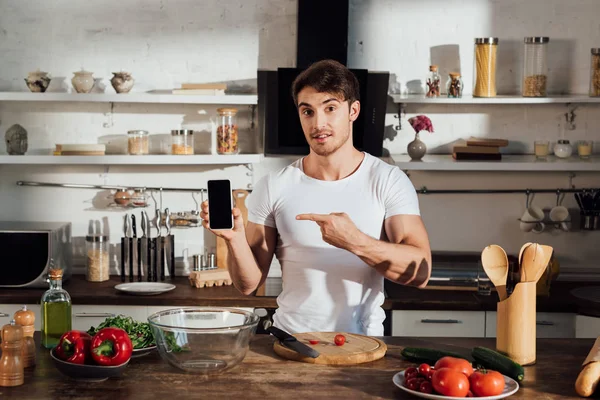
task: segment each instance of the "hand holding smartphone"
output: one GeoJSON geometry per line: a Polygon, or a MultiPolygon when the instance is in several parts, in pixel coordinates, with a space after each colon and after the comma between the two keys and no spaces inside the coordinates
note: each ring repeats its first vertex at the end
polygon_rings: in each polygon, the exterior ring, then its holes
{"type": "Polygon", "coordinates": [[[232,213],[233,205],[233,200],[230,180],[226,179],[224,180],[209,180],[207,184],[209,209],[208,215],[209,219],[209,227],[213,230],[230,230],[234,228],[234,222],[232,213]]]}

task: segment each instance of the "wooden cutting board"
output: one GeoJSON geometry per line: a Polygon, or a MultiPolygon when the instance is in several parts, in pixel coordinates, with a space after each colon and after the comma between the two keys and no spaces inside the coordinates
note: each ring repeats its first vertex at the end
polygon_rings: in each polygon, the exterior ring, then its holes
{"type": "MultiPolygon", "coordinates": [[[[248,211],[246,206],[245,201],[249,193],[247,190],[239,190],[237,189],[232,191],[235,207],[239,208],[241,211],[245,226],[247,223],[248,211]]],[[[219,268],[227,268],[227,264],[228,250],[227,245],[225,240],[217,236],[216,241],[216,262],[219,268]]]]}
{"type": "Polygon", "coordinates": [[[317,358],[313,358],[302,355],[284,346],[278,340],[274,344],[274,350],[276,354],[286,359],[308,363],[328,365],[351,365],[374,361],[384,357],[387,350],[386,344],[377,338],[356,334],[337,332],[312,332],[308,333],[301,333],[293,335],[298,340],[307,345],[317,350],[320,354],[317,358]],[[346,341],[344,345],[340,346],[335,345],[334,338],[336,334],[342,334],[346,337],[346,341]],[[319,340],[318,344],[313,345],[308,341],[314,339],[319,340]]]}

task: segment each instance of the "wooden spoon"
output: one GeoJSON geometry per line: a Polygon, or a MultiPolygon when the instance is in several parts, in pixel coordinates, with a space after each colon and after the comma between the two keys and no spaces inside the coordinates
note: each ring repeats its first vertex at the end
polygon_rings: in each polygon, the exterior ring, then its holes
{"type": "Polygon", "coordinates": [[[526,242],[521,248],[519,254],[518,263],[519,271],[521,270],[522,260],[522,256],[524,251],[528,246],[532,244],[531,242],[526,242]]]}
{"type": "Polygon", "coordinates": [[[553,254],[553,249],[551,246],[543,245],[538,245],[537,257],[535,262],[535,266],[533,274],[533,281],[536,282],[538,281],[547,269],[553,254]]]}
{"type": "Polygon", "coordinates": [[[522,257],[522,265],[520,269],[520,282],[527,282],[532,281],[536,274],[536,264],[541,257],[542,259],[542,252],[538,252],[539,245],[537,243],[533,243],[526,247],[523,252],[522,257]]]}
{"type": "Polygon", "coordinates": [[[497,245],[488,245],[482,252],[481,259],[484,270],[489,278],[496,288],[501,302],[507,298],[506,283],[508,272],[508,259],[506,253],[503,248],[497,245]]]}

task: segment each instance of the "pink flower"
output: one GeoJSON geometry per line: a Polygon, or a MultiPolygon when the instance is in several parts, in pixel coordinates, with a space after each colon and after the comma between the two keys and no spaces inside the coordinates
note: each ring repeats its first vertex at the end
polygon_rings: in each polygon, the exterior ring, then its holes
{"type": "Polygon", "coordinates": [[[427,116],[423,115],[419,115],[409,119],[408,121],[415,131],[417,133],[418,133],[423,130],[425,130],[432,133],[434,132],[433,126],[431,121],[427,116]]]}

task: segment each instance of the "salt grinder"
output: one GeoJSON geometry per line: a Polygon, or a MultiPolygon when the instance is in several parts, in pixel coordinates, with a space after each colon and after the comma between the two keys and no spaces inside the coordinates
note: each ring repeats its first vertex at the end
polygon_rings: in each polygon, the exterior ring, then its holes
{"type": "Polygon", "coordinates": [[[23,361],[24,368],[34,367],[36,363],[36,349],[35,342],[33,337],[35,329],[35,315],[32,310],[28,310],[25,304],[20,311],[15,312],[14,319],[16,324],[21,325],[23,332],[22,361],[23,361]]]}
{"type": "Polygon", "coordinates": [[[1,331],[2,343],[1,342],[2,355],[0,359],[0,386],[7,387],[18,386],[24,384],[24,368],[22,360],[23,333],[23,329],[12,320],[9,324],[3,326],[1,331]]]}

